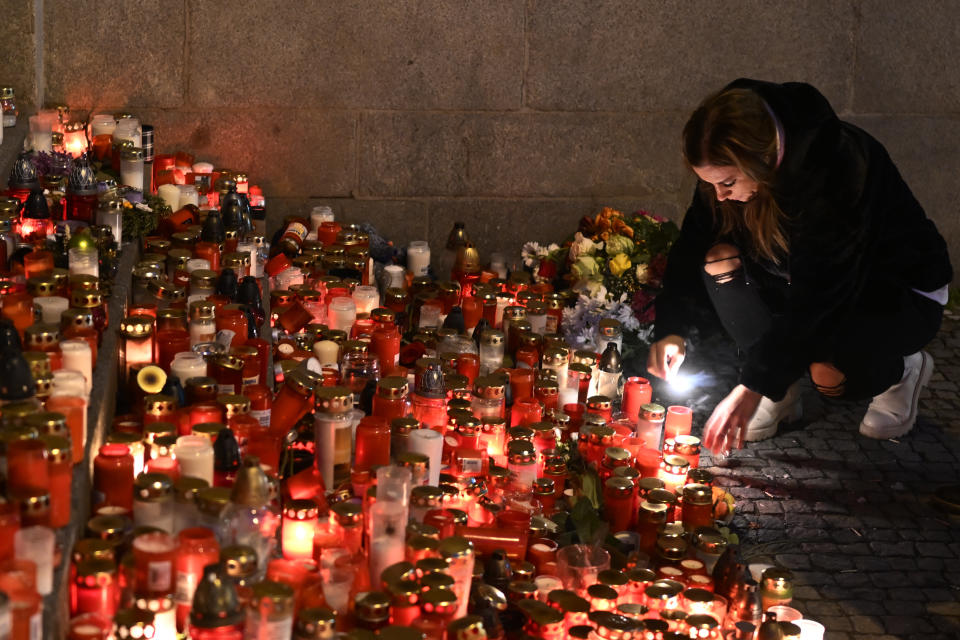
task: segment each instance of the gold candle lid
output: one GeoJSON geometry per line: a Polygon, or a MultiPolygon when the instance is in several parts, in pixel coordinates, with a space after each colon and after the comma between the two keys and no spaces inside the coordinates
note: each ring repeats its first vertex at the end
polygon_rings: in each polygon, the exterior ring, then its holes
{"type": "Polygon", "coordinates": [[[332,610],[319,607],[303,608],[298,612],[295,624],[294,633],[295,640],[326,640],[334,637],[336,620],[336,615],[332,610]]]}
{"type": "Polygon", "coordinates": [[[222,548],[220,552],[220,561],[227,575],[233,578],[247,578],[257,571],[257,555],[255,550],[251,547],[243,545],[233,545],[222,548]]]}

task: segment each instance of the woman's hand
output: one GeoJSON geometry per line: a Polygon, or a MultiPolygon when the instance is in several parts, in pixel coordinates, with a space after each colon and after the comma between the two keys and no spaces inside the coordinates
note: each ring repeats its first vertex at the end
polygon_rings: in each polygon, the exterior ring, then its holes
{"type": "Polygon", "coordinates": [[[762,397],[760,393],[752,391],[741,384],[736,386],[715,408],[704,428],[703,444],[713,452],[726,453],[735,448],[742,448],[744,441],[748,424],[755,413],[762,397]]]}
{"type": "Polygon", "coordinates": [[[670,379],[676,375],[684,359],[685,353],[685,341],[683,337],[676,335],[669,335],[651,345],[648,358],[648,370],[652,375],[665,379],[670,379]]]}

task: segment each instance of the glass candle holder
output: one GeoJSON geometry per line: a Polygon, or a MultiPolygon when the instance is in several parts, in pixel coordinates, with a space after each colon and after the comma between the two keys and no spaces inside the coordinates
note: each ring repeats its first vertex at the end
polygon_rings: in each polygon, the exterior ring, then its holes
{"type": "Polygon", "coordinates": [[[427,241],[413,241],[409,243],[407,250],[407,269],[414,277],[421,276],[428,276],[431,256],[429,245],[427,241]]]}
{"type": "Polygon", "coordinates": [[[134,460],[127,445],[115,443],[109,443],[100,447],[99,452],[94,461],[94,488],[99,499],[94,502],[100,506],[110,506],[119,507],[128,512],[132,511],[133,503],[134,471],[134,460]]]}
{"type": "Polygon", "coordinates": [[[88,341],[81,339],[69,339],[60,341],[60,348],[62,356],[62,363],[63,369],[67,370],[78,371],[83,375],[85,382],[85,393],[89,394],[92,387],[92,379],[94,363],[93,360],[93,352],[88,341]]]}
{"type": "Polygon", "coordinates": [[[68,259],[69,271],[71,275],[77,275],[81,274],[99,277],[99,253],[96,248],[88,247],[72,247],[68,249],[68,259]]]}
{"type": "Polygon", "coordinates": [[[138,191],[143,191],[144,185],[144,155],[142,149],[134,148],[123,152],[121,156],[120,167],[120,183],[138,191]]]}
{"type": "Polygon", "coordinates": [[[596,584],[598,575],[602,571],[610,568],[610,557],[608,552],[602,548],[585,545],[569,545],[558,550],[556,555],[557,569],[557,575],[563,582],[564,588],[573,591],[582,597],[586,597],[587,590],[591,585],[596,584]]]}
{"type": "MultiPolygon", "coordinates": [[[[85,395],[77,395],[68,391],[63,392],[54,388],[53,392],[50,397],[46,400],[45,407],[47,411],[59,413],[65,416],[70,435],[71,449],[72,453],[71,460],[76,465],[84,459],[87,427],[87,401],[85,395]]],[[[56,375],[54,379],[56,384],[56,375]]]]}
{"type": "Polygon", "coordinates": [[[32,526],[18,530],[14,537],[15,558],[32,561],[36,566],[36,592],[43,596],[49,595],[53,590],[53,564],[54,558],[55,536],[53,529],[45,526],[32,526]]]}
{"type": "Polygon", "coordinates": [[[316,503],[311,499],[290,500],[284,507],[281,534],[281,549],[284,557],[289,560],[313,560],[314,540],[318,518],[318,508],[316,503]]]}
{"type": "Polygon", "coordinates": [[[690,435],[692,427],[692,421],[693,411],[688,407],[675,405],[667,407],[663,428],[664,432],[664,439],[669,439],[674,438],[679,435],[690,435]]]}
{"type": "Polygon", "coordinates": [[[170,533],[154,531],[137,536],[133,541],[133,551],[136,570],[136,584],[135,591],[139,594],[152,597],[165,596],[174,592],[174,562],[177,550],[176,540],[170,533]]]}

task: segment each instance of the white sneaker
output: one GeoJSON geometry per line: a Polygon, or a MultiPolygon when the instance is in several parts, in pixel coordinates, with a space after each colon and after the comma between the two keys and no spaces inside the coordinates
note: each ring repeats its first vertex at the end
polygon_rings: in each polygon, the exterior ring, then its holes
{"type": "Polygon", "coordinates": [[[763,440],[771,437],[776,434],[779,424],[785,420],[789,423],[795,422],[802,417],[802,411],[800,379],[789,387],[783,399],[779,402],[775,402],[766,397],[762,398],[754,415],[748,424],[745,440],[751,442],[763,440]]]}
{"type": "Polygon", "coordinates": [[[892,386],[880,395],[874,397],[861,423],[859,431],[864,436],[879,439],[893,438],[903,435],[912,429],[916,420],[920,393],[931,377],[934,363],[932,357],[923,351],[904,357],[904,375],[900,382],[892,386]]]}

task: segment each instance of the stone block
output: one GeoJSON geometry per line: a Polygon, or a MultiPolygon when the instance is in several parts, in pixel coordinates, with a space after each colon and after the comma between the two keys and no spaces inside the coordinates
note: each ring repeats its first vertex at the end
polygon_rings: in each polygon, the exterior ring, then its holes
{"type": "Polygon", "coordinates": [[[853,76],[854,90],[853,106],[856,112],[879,113],[956,113],[960,108],[960,69],[956,53],[960,45],[960,32],[956,28],[956,4],[950,0],[887,0],[880,2],[864,3],[860,9],[861,16],[857,38],[857,57],[853,76]]]}
{"type": "Polygon", "coordinates": [[[155,126],[155,141],[157,154],[189,149],[199,159],[208,160],[219,166],[248,172],[252,183],[262,186],[269,207],[271,197],[344,197],[351,194],[355,181],[355,115],[343,112],[302,111],[293,120],[280,111],[266,110],[212,111],[178,110],[137,110],[143,121],[155,126]]]}
{"type": "MultiPolygon", "coordinates": [[[[36,60],[34,20],[34,3],[30,0],[8,0],[4,4],[0,21],[0,57],[3,61],[0,71],[0,85],[14,87],[18,107],[23,111],[27,111],[36,106],[36,60]]],[[[9,129],[4,134],[11,133],[9,129]]]]}
{"type": "Polygon", "coordinates": [[[705,96],[737,78],[745,76],[774,81],[807,81],[820,88],[838,109],[846,107],[850,67],[853,62],[854,11],[851,2],[801,2],[778,5],[776,12],[761,1],[714,4],[692,4],[677,0],[666,2],[638,2],[626,0],[590,4],[573,0],[537,0],[531,3],[527,21],[529,56],[526,89],[527,105],[537,109],[654,111],[675,109],[689,114],[705,96]]]}
{"type": "Polygon", "coordinates": [[[543,245],[553,242],[559,243],[575,232],[581,216],[596,214],[603,206],[611,206],[625,212],[631,212],[641,208],[651,211],[670,213],[670,205],[652,200],[617,198],[605,198],[594,200],[568,199],[548,200],[520,200],[476,199],[452,200],[442,199],[430,201],[428,207],[429,242],[434,252],[442,251],[454,222],[464,222],[470,239],[479,250],[482,262],[487,262],[492,251],[501,252],[509,265],[523,266],[520,257],[523,244],[528,241],[535,241],[543,245]]]}
{"type": "Polygon", "coordinates": [[[185,4],[150,0],[127,2],[123,0],[52,0],[44,3],[44,32],[45,94],[47,102],[60,102],[82,108],[112,107],[178,107],[183,105],[185,52],[185,4]]]}
{"type": "Polygon", "coordinates": [[[422,0],[351,2],[328,0],[297,4],[282,0],[247,0],[229,3],[211,0],[189,3],[190,18],[189,42],[191,59],[189,78],[191,102],[204,106],[262,105],[266,106],[393,109],[512,109],[520,107],[523,76],[523,3],[519,0],[500,0],[480,3],[422,0]]]}
{"type": "MultiPolygon", "coordinates": [[[[381,112],[361,114],[360,194],[365,197],[402,196],[589,197],[602,198],[669,194],[674,201],[683,184],[693,185],[678,153],[682,123],[677,114],[632,115],[624,114],[458,114],[381,112]]],[[[688,203],[691,190],[679,200],[688,203]]]]}
{"type": "MultiPolygon", "coordinates": [[[[960,207],[954,195],[954,184],[949,171],[942,171],[937,168],[956,166],[960,158],[960,117],[898,116],[856,116],[852,121],[872,134],[885,145],[903,177],[930,218],[934,220],[947,242],[952,256],[960,256],[960,207]]],[[[955,279],[960,273],[960,267],[954,257],[955,279]]]]}

